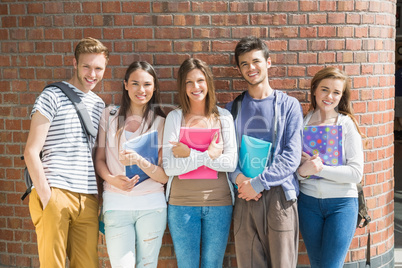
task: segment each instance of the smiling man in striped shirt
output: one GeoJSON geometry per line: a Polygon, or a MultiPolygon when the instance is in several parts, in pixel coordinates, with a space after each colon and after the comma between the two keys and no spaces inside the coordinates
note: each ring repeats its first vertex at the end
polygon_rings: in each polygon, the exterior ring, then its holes
{"type": "MultiPolygon", "coordinates": [[[[30,198],[29,205],[32,220],[36,228],[40,267],[64,267],[68,255],[71,267],[98,267],[97,243],[98,239],[98,214],[97,187],[92,158],[92,148],[94,144],[94,140],[87,139],[74,105],[64,93],[57,87],[47,87],[36,100],[31,115],[31,121],[30,130],[24,154],[25,160],[34,185],[30,198]],[[43,157],[39,157],[41,150],[43,157]]],[[[85,38],[80,41],[75,50],[75,56],[73,63],[75,71],[73,76],[66,84],[80,97],[86,108],[96,130],[105,104],[92,90],[102,80],[109,57],[108,49],[98,40],[91,38],[85,38]]]]}

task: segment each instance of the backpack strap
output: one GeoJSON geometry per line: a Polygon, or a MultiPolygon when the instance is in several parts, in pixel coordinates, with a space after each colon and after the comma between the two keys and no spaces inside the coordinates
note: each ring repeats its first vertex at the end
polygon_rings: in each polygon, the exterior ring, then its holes
{"type": "MultiPolygon", "coordinates": [[[[99,223],[99,230],[104,234],[103,210],[103,198],[102,194],[104,190],[103,183],[104,180],[101,177],[96,171],[95,174],[97,183],[98,195],[98,200],[100,208],[99,223]],[[103,229],[101,226],[103,223],[103,229]]],[[[119,108],[119,106],[112,106],[114,107],[108,106],[111,107],[110,112],[105,114],[106,125],[105,134],[105,149],[108,143],[108,135],[110,124],[111,119],[110,118],[111,116],[115,116],[119,108]]]]}
{"type": "Polygon", "coordinates": [[[244,91],[234,99],[231,110],[231,112],[234,122],[237,117],[241,109],[242,101],[245,95],[246,91],[244,91]]]}
{"type": "MultiPolygon", "coordinates": [[[[231,109],[231,111],[230,111],[232,115],[235,126],[236,124],[236,119],[241,110],[242,102],[242,101],[244,98],[246,91],[244,91],[234,99],[231,109]]],[[[239,151],[241,141],[240,136],[238,132],[236,132],[236,136],[238,149],[239,151]]]]}
{"type": "MultiPolygon", "coordinates": [[[[278,109],[277,100],[277,95],[276,91],[274,91],[275,97],[274,106],[274,132],[272,144],[273,146],[271,150],[272,150],[268,163],[268,165],[272,165],[274,158],[275,147],[277,132],[278,109]]],[[[244,91],[238,96],[237,96],[233,102],[231,109],[231,112],[234,122],[241,110],[242,101],[244,98],[246,91],[244,91]]],[[[240,148],[240,144],[241,140],[239,136],[237,136],[238,145],[240,148]]]]}
{"type": "Polygon", "coordinates": [[[114,106],[110,109],[109,114],[106,119],[107,125],[106,124],[105,137],[105,147],[108,142],[108,140],[107,138],[110,126],[111,118],[113,116],[117,116],[116,114],[120,107],[121,106],[114,106]]]}
{"type": "Polygon", "coordinates": [[[81,99],[74,90],[73,90],[66,84],[62,82],[58,82],[47,85],[45,88],[52,87],[56,87],[60,89],[70,100],[73,104],[76,110],[83,128],[86,133],[94,138],[96,138],[97,134],[97,130],[93,127],[92,121],[84,104],[81,99]]]}

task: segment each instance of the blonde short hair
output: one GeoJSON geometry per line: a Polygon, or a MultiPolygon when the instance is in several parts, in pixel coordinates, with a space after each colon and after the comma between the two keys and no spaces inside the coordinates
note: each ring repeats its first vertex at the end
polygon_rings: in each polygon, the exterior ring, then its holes
{"type": "Polygon", "coordinates": [[[107,63],[109,59],[109,53],[108,48],[104,45],[98,40],[94,38],[88,37],[87,38],[81,39],[79,43],[77,45],[75,49],[74,55],[77,62],[78,62],[80,54],[90,54],[94,53],[99,54],[104,54],[107,63]]]}

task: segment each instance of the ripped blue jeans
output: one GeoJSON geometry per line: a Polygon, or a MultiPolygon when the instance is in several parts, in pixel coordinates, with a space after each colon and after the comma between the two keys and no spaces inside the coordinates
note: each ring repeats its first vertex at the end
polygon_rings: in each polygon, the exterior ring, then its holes
{"type": "Polygon", "coordinates": [[[105,234],[108,252],[112,268],[135,267],[139,268],[144,267],[150,268],[157,267],[160,248],[162,243],[162,238],[166,227],[167,211],[166,207],[158,209],[148,210],[124,211],[114,210],[105,212],[104,216],[105,228],[105,234]]]}

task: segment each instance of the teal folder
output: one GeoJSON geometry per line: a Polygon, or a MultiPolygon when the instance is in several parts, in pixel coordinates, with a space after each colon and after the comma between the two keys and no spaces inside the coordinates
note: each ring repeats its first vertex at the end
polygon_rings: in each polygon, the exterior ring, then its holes
{"type": "Polygon", "coordinates": [[[260,139],[245,135],[242,136],[240,149],[239,162],[240,169],[246,177],[253,178],[261,174],[264,170],[267,165],[270,156],[272,145],[272,143],[260,139]]]}

